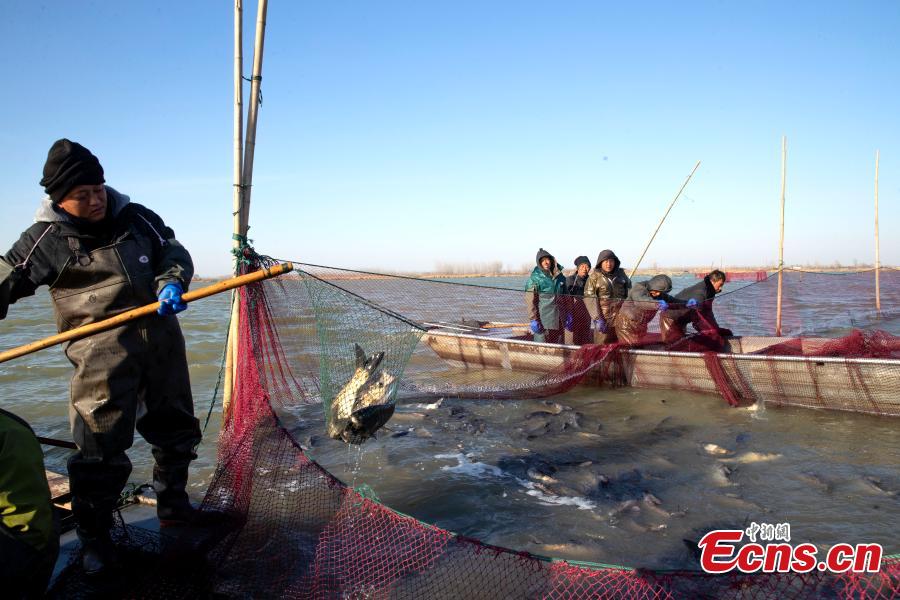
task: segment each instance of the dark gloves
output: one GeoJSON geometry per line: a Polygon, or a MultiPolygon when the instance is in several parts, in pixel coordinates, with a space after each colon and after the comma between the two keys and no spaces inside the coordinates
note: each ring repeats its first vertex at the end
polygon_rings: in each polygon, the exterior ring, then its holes
{"type": "Polygon", "coordinates": [[[565,324],[564,326],[567,331],[572,332],[573,332],[574,319],[572,314],[567,314],[565,320],[565,324]]]}
{"type": "Polygon", "coordinates": [[[541,334],[544,330],[542,325],[539,320],[532,320],[530,324],[530,329],[533,334],[541,334]]]}
{"type": "Polygon", "coordinates": [[[594,326],[597,332],[602,333],[608,333],[608,328],[607,323],[602,316],[594,321],[594,326]]]}
{"type": "Polygon", "coordinates": [[[731,337],[733,336],[733,332],[729,329],[725,328],[718,328],[718,334],[722,337],[731,337]]]}
{"type": "Polygon", "coordinates": [[[160,306],[157,310],[158,314],[165,316],[169,315],[173,315],[183,311],[187,308],[187,303],[182,301],[182,286],[178,283],[169,283],[163,287],[158,296],[160,302],[160,306]]]}

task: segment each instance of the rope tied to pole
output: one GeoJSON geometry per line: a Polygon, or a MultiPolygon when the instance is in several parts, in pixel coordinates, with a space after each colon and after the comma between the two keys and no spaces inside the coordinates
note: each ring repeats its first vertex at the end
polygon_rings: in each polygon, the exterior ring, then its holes
{"type": "Polygon", "coordinates": [[[238,242],[238,246],[232,248],[231,252],[239,266],[247,267],[247,271],[254,270],[261,264],[261,257],[252,246],[252,241],[244,235],[234,233],[231,238],[238,242]]]}
{"type": "Polygon", "coordinates": [[[258,105],[262,106],[263,102],[263,98],[261,88],[262,75],[258,75],[249,77],[243,76],[242,75],[242,79],[248,82],[252,82],[255,81],[259,82],[260,88],[258,94],[258,105]]]}

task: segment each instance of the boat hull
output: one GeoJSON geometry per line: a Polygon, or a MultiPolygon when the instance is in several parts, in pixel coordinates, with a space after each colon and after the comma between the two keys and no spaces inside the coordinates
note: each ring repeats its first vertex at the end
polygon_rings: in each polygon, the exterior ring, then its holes
{"type": "MultiPolygon", "coordinates": [[[[726,379],[745,401],[896,416],[900,416],[900,359],[861,359],[754,355],[748,353],[786,340],[772,337],[730,338],[728,352],[715,355],[726,379]]],[[[499,369],[523,372],[548,373],[575,357],[579,346],[533,342],[527,340],[431,331],[424,335],[424,341],[437,355],[454,366],[470,369],[499,369]]],[[[647,349],[622,349],[619,362],[624,370],[622,379],[629,385],[638,388],[681,390],[704,393],[721,393],[710,371],[704,354],[647,349]]],[[[587,384],[602,384],[600,369],[594,368],[583,381],[587,384]]]]}

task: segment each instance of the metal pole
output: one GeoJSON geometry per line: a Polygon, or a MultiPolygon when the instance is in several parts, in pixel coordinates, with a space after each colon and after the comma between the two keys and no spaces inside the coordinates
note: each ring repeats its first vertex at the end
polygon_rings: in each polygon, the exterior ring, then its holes
{"type": "Polygon", "coordinates": [[[783,258],[784,238],[784,222],[785,200],[786,164],[786,136],[782,137],[782,165],[781,188],[780,230],[779,254],[777,296],[776,311],[776,319],[775,336],[780,338],[782,330],[782,304],[783,272],[784,262],[783,258]]]}

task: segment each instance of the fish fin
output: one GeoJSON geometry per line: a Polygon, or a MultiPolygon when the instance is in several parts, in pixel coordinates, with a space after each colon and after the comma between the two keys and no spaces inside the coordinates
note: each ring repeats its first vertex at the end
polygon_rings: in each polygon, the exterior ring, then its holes
{"type": "Polygon", "coordinates": [[[370,375],[375,372],[384,357],[384,351],[375,354],[368,358],[365,364],[365,368],[369,373],[370,375]]]}
{"type": "Polygon", "coordinates": [[[357,370],[366,366],[367,360],[365,353],[362,348],[358,344],[354,343],[356,363],[357,370]]]}

